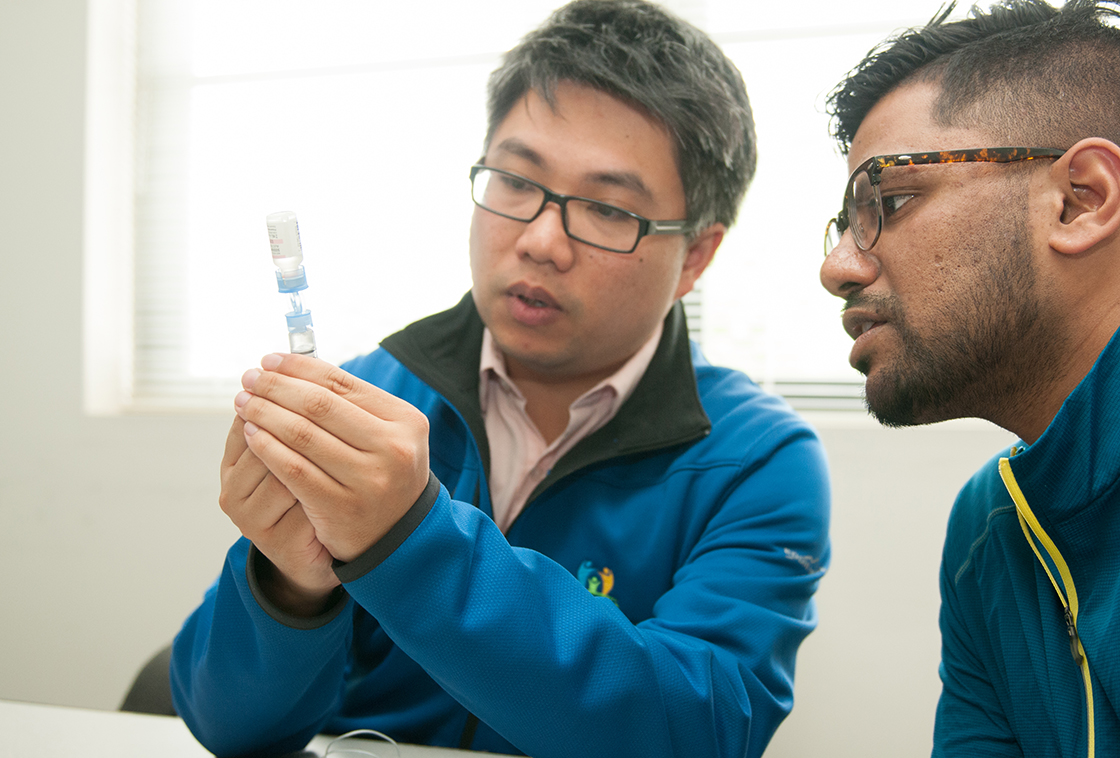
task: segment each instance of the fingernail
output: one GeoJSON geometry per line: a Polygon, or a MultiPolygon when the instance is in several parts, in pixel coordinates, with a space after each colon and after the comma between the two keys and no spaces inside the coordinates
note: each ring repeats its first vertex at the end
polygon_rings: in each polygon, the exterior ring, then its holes
{"type": "Polygon", "coordinates": [[[238,408],[242,408],[248,401],[252,397],[250,393],[244,391],[240,391],[235,397],[235,406],[238,408]]]}
{"type": "Polygon", "coordinates": [[[256,381],[261,374],[260,370],[254,368],[245,372],[242,377],[242,384],[245,390],[251,390],[256,381]]]}
{"type": "Polygon", "coordinates": [[[259,429],[256,425],[251,422],[245,422],[244,428],[244,432],[246,436],[251,436],[255,434],[259,429]]]}
{"type": "Polygon", "coordinates": [[[267,370],[274,370],[279,366],[282,360],[281,356],[277,354],[270,354],[261,359],[261,363],[262,367],[267,370]]]}

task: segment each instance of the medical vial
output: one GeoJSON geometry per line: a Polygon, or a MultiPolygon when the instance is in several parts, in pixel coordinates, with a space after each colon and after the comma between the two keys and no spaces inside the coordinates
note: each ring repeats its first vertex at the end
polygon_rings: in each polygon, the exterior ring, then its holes
{"type": "Polygon", "coordinates": [[[304,306],[299,293],[307,288],[306,275],[302,264],[303,256],[296,214],[289,211],[270,214],[266,217],[272,260],[277,269],[276,278],[279,291],[289,296],[291,311],[286,314],[289,343],[291,353],[316,357],[316,345],[310,310],[304,306]]]}

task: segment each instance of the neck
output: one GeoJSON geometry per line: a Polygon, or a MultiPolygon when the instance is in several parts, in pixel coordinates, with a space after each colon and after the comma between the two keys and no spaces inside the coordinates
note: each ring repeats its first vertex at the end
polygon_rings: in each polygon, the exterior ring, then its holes
{"type": "Polygon", "coordinates": [[[549,445],[564,432],[569,422],[569,408],[574,401],[601,381],[617,371],[619,366],[613,366],[588,375],[573,377],[554,377],[527,370],[507,358],[507,371],[511,380],[526,399],[526,413],[549,445]]]}
{"type": "Polygon", "coordinates": [[[1060,410],[1062,405],[1091,370],[1115,333],[1120,327],[1120,314],[1115,318],[1101,318],[1089,327],[1079,332],[1076,341],[1071,340],[1070,348],[1057,364],[1063,368],[1043,386],[1036,386],[1029,392],[1021,393],[1016,406],[1003,409],[1001,413],[994,414],[988,419],[1017,435],[1028,444],[1033,444],[1043,434],[1060,410]]]}

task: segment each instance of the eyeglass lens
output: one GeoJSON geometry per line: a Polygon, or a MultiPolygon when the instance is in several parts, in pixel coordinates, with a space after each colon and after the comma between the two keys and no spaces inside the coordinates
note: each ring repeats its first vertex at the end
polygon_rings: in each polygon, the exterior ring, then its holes
{"type": "MultiPolygon", "coordinates": [[[[882,219],[879,195],[876,187],[872,184],[868,171],[864,169],[857,172],[850,180],[849,189],[844,198],[846,221],[856,243],[860,249],[867,250],[874,244],[881,230],[882,219]]],[[[840,218],[831,220],[826,228],[825,253],[827,256],[839,243],[843,233],[840,227],[840,218]]]]}
{"type": "MultiPolygon", "coordinates": [[[[592,245],[615,251],[630,251],[637,243],[641,229],[641,221],[623,210],[610,205],[577,198],[567,198],[562,203],[565,229],[569,236],[592,245]]],[[[521,221],[532,221],[545,206],[546,195],[544,189],[519,177],[482,168],[476,172],[472,190],[474,202],[492,212],[521,221]]]]}
{"type": "Polygon", "coordinates": [[[854,239],[860,249],[868,250],[877,238],[881,227],[881,216],[878,195],[871,182],[869,173],[865,170],[859,172],[853,179],[849,202],[848,214],[854,239]]]}

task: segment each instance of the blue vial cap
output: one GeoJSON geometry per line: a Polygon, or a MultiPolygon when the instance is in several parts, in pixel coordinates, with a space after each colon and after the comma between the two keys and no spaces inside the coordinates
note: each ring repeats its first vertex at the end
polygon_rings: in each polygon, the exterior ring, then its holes
{"type": "Polygon", "coordinates": [[[291,312],[286,314],[287,326],[289,332],[303,332],[313,325],[311,313],[308,309],[298,312],[291,312]]]}
{"type": "Polygon", "coordinates": [[[303,266],[299,266],[296,271],[288,273],[287,278],[279,269],[275,272],[279,290],[282,293],[291,293],[301,291],[308,288],[305,272],[303,266]]]}

